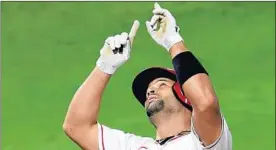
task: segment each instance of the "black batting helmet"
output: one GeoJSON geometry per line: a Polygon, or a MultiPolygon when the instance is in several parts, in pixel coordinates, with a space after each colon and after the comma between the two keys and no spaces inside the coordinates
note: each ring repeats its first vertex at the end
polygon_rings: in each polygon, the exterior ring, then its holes
{"type": "Polygon", "coordinates": [[[150,83],[151,82],[157,78],[164,77],[164,78],[168,78],[174,81],[175,81],[175,83],[172,88],[174,94],[179,101],[188,109],[192,111],[192,106],[190,102],[185,96],[180,85],[177,81],[176,77],[176,73],[173,69],[158,67],[150,67],[152,68],[148,68],[139,73],[134,80],[132,86],[132,90],[135,96],[142,105],[144,106],[146,99],[146,94],[148,86],[150,83]]]}

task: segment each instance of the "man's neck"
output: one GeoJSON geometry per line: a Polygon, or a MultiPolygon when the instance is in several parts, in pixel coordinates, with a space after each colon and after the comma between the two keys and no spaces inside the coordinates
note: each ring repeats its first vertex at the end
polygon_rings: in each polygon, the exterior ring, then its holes
{"type": "Polygon", "coordinates": [[[181,111],[182,112],[166,113],[161,112],[160,114],[155,114],[159,116],[154,116],[159,120],[155,119],[156,129],[157,127],[156,134],[156,139],[162,139],[167,137],[176,135],[182,132],[183,131],[190,131],[191,126],[190,128],[191,120],[190,115],[181,111]]]}

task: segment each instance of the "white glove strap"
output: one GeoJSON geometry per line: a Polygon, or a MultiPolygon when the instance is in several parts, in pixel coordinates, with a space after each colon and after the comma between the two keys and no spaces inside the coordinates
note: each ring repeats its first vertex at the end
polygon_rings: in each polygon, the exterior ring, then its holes
{"type": "Polygon", "coordinates": [[[168,52],[172,46],[176,43],[182,41],[184,41],[180,35],[179,34],[178,32],[177,34],[171,35],[173,36],[168,36],[164,41],[164,45],[167,50],[168,52]]]}
{"type": "Polygon", "coordinates": [[[117,68],[116,66],[113,66],[105,62],[101,59],[101,57],[97,60],[96,64],[98,68],[99,67],[100,70],[108,74],[114,74],[117,68]]]}

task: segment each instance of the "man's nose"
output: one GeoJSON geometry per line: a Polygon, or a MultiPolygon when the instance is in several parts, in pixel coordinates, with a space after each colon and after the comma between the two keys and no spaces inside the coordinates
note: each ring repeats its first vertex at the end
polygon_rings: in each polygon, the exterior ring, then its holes
{"type": "Polygon", "coordinates": [[[149,89],[147,93],[147,97],[152,94],[155,94],[156,91],[153,89],[149,89]]]}

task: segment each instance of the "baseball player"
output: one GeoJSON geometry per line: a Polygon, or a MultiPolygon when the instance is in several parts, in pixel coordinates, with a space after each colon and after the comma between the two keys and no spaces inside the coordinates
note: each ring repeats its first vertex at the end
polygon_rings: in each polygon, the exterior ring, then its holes
{"type": "Polygon", "coordinates": [[[155,2],[152,19],[146,22],[147,29],[154,41],[166,49],[171,56],[174,70],[160,67],[154,67],[146,69],[137,75],[132,84],[132,89],[135,96],[144,108],[149,119],[156,130],[156,136],[154,139],[149,137],[144,137],[114,129],[101,124],[97,121],[103,92],[109,80],[116,70],[129,59],[135,36],[139,26],[139,22],[135,21],[129,33],[123,33],[107,38],[102,49],[100,51],[100,56],[94,69],[75,94],[72,100],[63,125],[65,133],[76,143],[83,149],[88,150],[189,150],[232,150],[232,138],[225,119],[220,110],[218,100],[206,70],[192,53],[185,46],[183,38],[179,35],[179,28],[176,24],[176,20],[168,10],[162,8],[155,2]]]}

